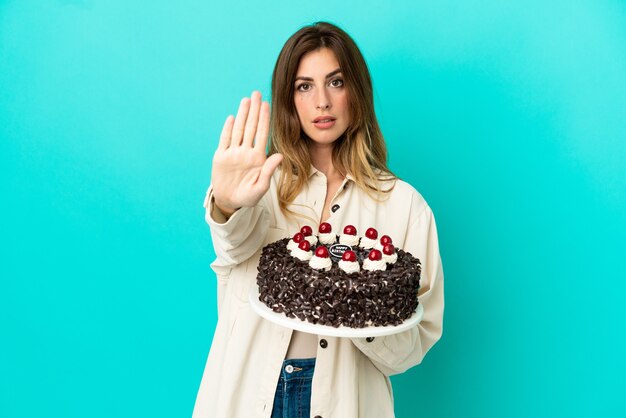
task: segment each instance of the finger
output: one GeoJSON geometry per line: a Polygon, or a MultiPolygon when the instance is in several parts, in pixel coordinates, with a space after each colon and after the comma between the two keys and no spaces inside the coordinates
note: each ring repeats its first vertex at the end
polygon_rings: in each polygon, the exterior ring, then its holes
{"type": "Polygon", "coordinates": [[[259,117],[259,111],[261,104],[261,94],[257,91],[253,91],[251,98],[251,103],[249,112],[245,127],[243,138],[243,145],[251,147],[257,130],[257,125],[259,117]]]}
{"type": "Polygon", "coordinates": [[[244,128],[250,105],[250,100],[247,96],[241,100],[241,101],[235,121],[231,137],[231,141],[230,146],[237,146],[241,144],[243,132],[244,128]]]}
{"type": "Polygon", "coordinates": [[[265,190],[269,189],[269,183],[272,176],[275,171],[280,163],[283,159],[283,155],[279,153],[276,153],[267,158],[261,169],[259,177],[257,181],[257,185],[265,190]]]}
{"type": "Polygon", "coordinates": [[[261,150],[265,151],[269,132],[270,118],[270,108],[268,102],[263,102],[261,106],[258,125],[256,138],[255,141],[255,148],[261,150]]]}
{"type": "Polygon", "coordinates": [[[232,131],[235,118],[231,115],[229,115],[225,122],[220,136],[220,140],[218,145],[218,149],[224,150],[228,148],[230,144],[232,131]]]}

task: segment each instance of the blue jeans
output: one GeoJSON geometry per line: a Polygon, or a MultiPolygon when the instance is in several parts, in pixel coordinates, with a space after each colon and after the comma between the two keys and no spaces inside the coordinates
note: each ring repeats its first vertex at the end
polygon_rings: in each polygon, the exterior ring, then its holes
{"type": "Polygon", "coordinates": [[[307,359],[286,359],[283,363],[275,395],[273,408],[271,418],[310,418],[311,387],[314,371],[316,358],[309,358],[307,359]]]}

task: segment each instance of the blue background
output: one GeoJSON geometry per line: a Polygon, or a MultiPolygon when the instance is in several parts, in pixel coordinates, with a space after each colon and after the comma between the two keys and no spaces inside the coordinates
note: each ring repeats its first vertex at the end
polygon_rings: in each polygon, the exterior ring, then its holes
{"type": "Polygon", "coordinates": [[[614,417],[626,415],[625,382],[624,241],[626,237],[626,4],[618,1],[404,1],[385,3],[364,0],[335,3],[163,1],[20,1],[0,0],[0,280],[0,417],[190,417],[216,321],[216,283],[209,265],[214,256],[201,202],[210,179],[211,161],[225,116],[235,112],[240,98],[259,88],[268,97],[272,67],[285,40],[301,26],[325,18],[340,25],[354,37],[368,61],[375,85],[376,110],[388,143],[391,168],[423,193],[437,217],[446,282],[445,334],[420,366],[393,378],[397,417],[614,417]]]}

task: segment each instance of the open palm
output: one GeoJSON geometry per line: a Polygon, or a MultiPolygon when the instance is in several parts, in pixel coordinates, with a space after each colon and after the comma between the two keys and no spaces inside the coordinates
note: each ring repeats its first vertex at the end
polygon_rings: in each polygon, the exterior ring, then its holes
{"type": "Polygon", "coordinates": [[[219,145],[213,157],[212,176],[213,193],[217,206],[227,214],[231,214],[240,207],[256,205],[269,188],[270,179],[283,157],[281,153],[266,157],[266,148],[269,131],[269,102],[261,102],[261,93],[254,91],[251,98],[243,98],[240,104],[236,118],[230,114],[226,120],[221,135],[219,145]]]}

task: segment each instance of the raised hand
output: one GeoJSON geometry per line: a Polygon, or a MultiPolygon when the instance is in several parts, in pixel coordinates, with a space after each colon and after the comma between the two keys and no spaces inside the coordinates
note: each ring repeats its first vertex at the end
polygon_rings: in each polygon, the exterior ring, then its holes
{"type": "Polygon", "coordinates": [[[226,216],[230,216],[240,207],[256,205],[269,188],[270,178],[283,158],[282,154],[275,154],[266,158],[266,147],[269,131],[269,123],[270,115],[268,102],[262,102],[260,92],[253,91],[251,98],[245,97],[241,101],[236,118],[229,114],[226,120],[221,135],[219,144],[213,158],[212,175],[213,195],[217,206],[226,216]]]}

